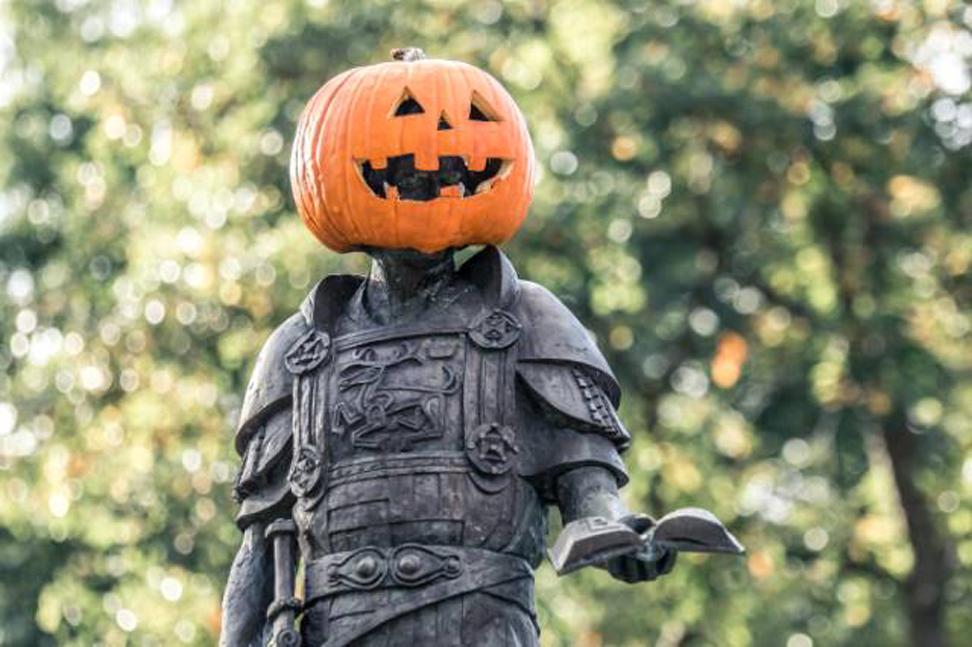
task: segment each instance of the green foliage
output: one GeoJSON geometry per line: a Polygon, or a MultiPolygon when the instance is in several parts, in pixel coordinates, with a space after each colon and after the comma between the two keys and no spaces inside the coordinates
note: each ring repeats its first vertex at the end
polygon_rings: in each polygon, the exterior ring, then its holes
{"type": "Polygon", "coordinates": [[[538,580],[544,645],[882,645],[906,643],[916,584],[946,609],[946,631],[956,645],[972,631],[972,308],[972,176],[969,74],[972,10],[950,2],[723,1],[396,2],[9,0],[0,13],[0,381],[0,645],[212,644],[218,633],[220,590],[239,538],[233,524],[231,431],[252,360],[269,331],[293,311],[314,280],[331,271],[362,271],[363,258],[335,256],[319,248],[294,215],[287,180],[288,142],[303,103],[323,81],[347,67],[384,60],[392,47],[409,45],[485,67],[504,82],[526,112],[544,172],[531,215],[508,251],[524,276],[550,286],[593,329],[626,387],[622,414],[635,434],[628,502],[651,513],[691,504],[712,508],[750,549],[745,559],[683,557],[674,575],[631,589],[595,571],[559,581],[545,568],[538,580]]]}

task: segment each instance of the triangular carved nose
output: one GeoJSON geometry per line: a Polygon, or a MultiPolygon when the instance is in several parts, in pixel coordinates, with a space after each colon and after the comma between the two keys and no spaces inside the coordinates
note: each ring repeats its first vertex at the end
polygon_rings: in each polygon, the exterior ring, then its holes
{"type": "Polygon", "coordinates": [[[440,115],[438,123],[437,130],[451,130],[452,127],[448,120],[444,111],[439,114],[440,115]]]}

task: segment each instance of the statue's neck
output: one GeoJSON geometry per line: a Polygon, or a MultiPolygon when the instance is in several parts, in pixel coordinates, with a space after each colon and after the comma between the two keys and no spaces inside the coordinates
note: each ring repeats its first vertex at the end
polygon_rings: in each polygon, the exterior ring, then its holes
{"type": "Polygon", "coordinates": [[[454,255],[452,249],[432,254],[423,254],[414,250],[393,250],[376,249],[368,251],[373,261],[364,294],[364,304],[371,318],[383,325],[397,321],[412,319],[433,305],[442,288],[450,282],[455,274],[454,255]]]}

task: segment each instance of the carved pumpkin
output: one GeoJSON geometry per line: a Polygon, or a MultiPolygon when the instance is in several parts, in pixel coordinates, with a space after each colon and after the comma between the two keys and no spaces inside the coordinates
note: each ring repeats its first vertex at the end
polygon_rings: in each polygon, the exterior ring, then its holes
{"type": "Polygon", "coordinates": [[[401,60],[352,69],[330,80],[309,101],[299,121],[291,158],[291,184],[297,208],[307,227],[329,248],[341,252],[368,247],[416,249],[426,253],[473,244],[500,244],[515,235],[532,200],[535,169],[533,148],[523,116],[508,93],[488,73],[461,62],[442,60],[415,60],[417,50],[395,50],[401,60]]]}

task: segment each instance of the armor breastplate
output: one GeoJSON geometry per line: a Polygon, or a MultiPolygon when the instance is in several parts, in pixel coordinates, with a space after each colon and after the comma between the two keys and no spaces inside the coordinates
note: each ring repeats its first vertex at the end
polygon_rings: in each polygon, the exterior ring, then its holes
{"type": "Polygon", "coordinates": [[[541,504],[531,485],[516,475],[517,437],[513,424],[514,353],[520,325],[504,310],[486,310],[471,318],[458,312],[408,326],[392,326],[355,332],[331,339],[325,332],[314,329],[297,343],[288,358],[295,367],[295,447],[291,483],[298,500],[296,516],[306,557],[313,559],[333,553],[373,547],[388,548],[410,544],[471,547],[519,554],[534,562],[540,555],[544,518],[541,504]]]}
{"type": "Polygon", "coordinates": [[[332,465],[351,459],[438,450],[458,451],[462,449],[461,425],[457,424],[462,418],[462,392],[465,364],[465,346],[460,335],[444,334],[434,336],[359,342],[336,340],[342,349],[335,353],[334,364],[326,390],[331,401],[328,442],[332,465]]]}

